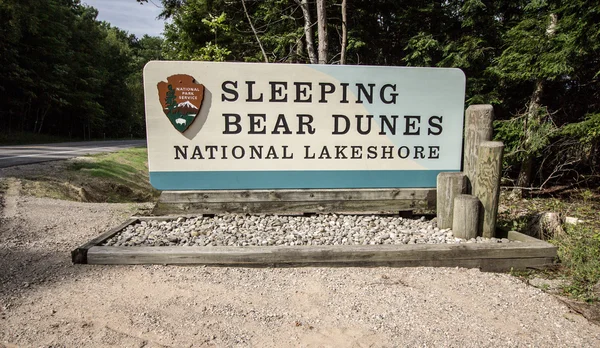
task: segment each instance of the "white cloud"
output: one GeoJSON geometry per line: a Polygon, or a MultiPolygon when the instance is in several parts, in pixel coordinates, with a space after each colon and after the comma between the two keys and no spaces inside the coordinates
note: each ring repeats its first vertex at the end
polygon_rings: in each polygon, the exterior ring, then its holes
{"type": "Polygon", "coordinates": [[[83,0],[82,3],[96,8],[99,12],[97,20],[106,21],[112,25],[140,37],[146,34],[153,36],[160,36],[164,27],[164,20],[157,18],[163,9],[156,6],[161,4],[160,0],[152,0],[141,5],[135,0],[83,0]]]}

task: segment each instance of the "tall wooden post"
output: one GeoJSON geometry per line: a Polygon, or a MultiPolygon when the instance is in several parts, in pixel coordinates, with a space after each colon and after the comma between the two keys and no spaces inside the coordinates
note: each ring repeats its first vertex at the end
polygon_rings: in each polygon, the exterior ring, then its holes
{"type": "Polygon", "coordinates": [[[443,172],[437,175],[437,197],[436,201],[437,207],[436,214],[437,212],[437,223],[438,227],[443,229],[448,228],[452,228],[453,221],[454,201],[455,197],[461,194],[467,193],[467,182],[466,175],[461,172],[443,172]]]}
{"type": "Polygon", "coordinates": [[[468,178],[468,193],[474,192],[473,187],[475,179],[478,152],[477,147],[482,141],[491,141],[493,134],[493,127],[492,123],[494,118],[493,107],[490,105],[472,105],[467,108],[465,116],[464,142],[463,161],[463,170],[468,178]]]}
{"type": "Polygon", "coordinates": [[[490,238],[495,236],[496,221],[500,189],[500,184],[502,160],[504,145],[502,142],[494,141],[485,141],[480,144],[478,153],[476,173],[473,189],[473,195],[477,197],[482,202],[483,211],[482,236],[486,238],[490,238]]]}

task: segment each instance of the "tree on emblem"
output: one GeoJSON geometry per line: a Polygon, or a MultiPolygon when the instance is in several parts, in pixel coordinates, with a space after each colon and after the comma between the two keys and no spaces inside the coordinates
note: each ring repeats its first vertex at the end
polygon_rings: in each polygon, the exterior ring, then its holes
{"type": "Polygon", "coordinates": [[[166,102],[168,113],[172,115],[174,115],[178,105],[176,99],[175,91],[170,83],[168,86],[168,90],[166,94],[166,102]]]}

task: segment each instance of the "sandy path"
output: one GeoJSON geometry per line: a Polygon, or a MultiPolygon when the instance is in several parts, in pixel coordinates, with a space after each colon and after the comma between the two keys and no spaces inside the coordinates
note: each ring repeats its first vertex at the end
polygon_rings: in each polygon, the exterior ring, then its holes
{"type": "Polygon", "coordinates": [[[7,193],[0,228],[0,347],[222,347],[243,346],[266,347],[401,347],[405,346],[508,347],[524,346],[583,347],[600,346],[600,328],[573,312],[553,297],[506,274],[481,273],[477,270],[446,268],[227,268],[160,266],[103,266],[71,265],[70,250],[120,222],[139,207],[132,204],[97,204],[68,202],[19,196],[18,183],[12,182],[7,193]]]}

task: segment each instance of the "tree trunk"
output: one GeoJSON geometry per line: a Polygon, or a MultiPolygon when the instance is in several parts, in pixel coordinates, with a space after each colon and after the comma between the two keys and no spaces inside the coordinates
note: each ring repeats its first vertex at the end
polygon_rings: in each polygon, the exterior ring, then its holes
{"type": "MultiPolygon", "coordinates": [[[[536,125],[540,125],[542,121],[540,118],[541,100],[544,90],[545,80],[541,78],[538,78],[535,83],[535,87],[530,99],[524,124],[524,143],[523,147],[527,150],[531,145],[534,131],[533,126],[536,125]]],[[[532,182],[534,154],[530,153],[527,153],[521,165],[520,171],[518,176],[516,193],[522,196],[523,192],[522,188],[530,186],[532,182]]],[[[550,22],[546,30],[547,37],[551,38],[555,33],[557,25],[557,14],[550,14],[549,16],[550,22]]]]}
{"type": "Polygon", "coordinates": [[[266,63],[269,63],[269,61],[265,51],[261,42],[259,38],[256,30],[250,17],[246,7],[245,0],[242,0],[242,3],[244,11],[251,28],[254,35],[261,50],[264,59],[266,63]]]}
{"type": "MultiPolygon", "coordinates": [[[[536,82],[534,91],[530,99],[524,124],[524,143],[523,148],[528,149],[531,145],[532,139],[534,135],[533,125],[539,125],[541,122],[540,118],[541,99],[544,89],[544,80],[539,78],[536,82]]],[[[534,154],[528,153],[523,160],[517,181],[518,190],[521,190],[521,196],[522,194],[522,188],[530,186],[532,181],[533,171],[533,166],[534,154]]]]}
{"type": "Polygon", "coordinates": [[[40,122],[40,124],[38,128],[37,133],[40,134],[41,132],[42,127],[46,116],[49,111],[50,107],[50,105],[48,105],[46,109],[42,115],[40,122]]]}
{"type": "Polygon", "coordinates": [[[39,106],[37,109],[36,107],[36,116],[34,125],[33,129],[33,133],[37,133],[37,129],[39,118],[40,110],[39,106]]]}
{"type": "Polygon", "coordinates": [[[326,0],[317,0],[316,4],[317,8],[318,39],[319,40],[318,49],[318,64],[328,64],[328,42],[327,25],[326,4],[326,0]]]}
{"type": "Polygon", "coordinates": [[[293,60],[294,63],[298,63],[300,62],[300,58],[304,56],[304,46],[300,37],[297,41],[296,46],[296,54],[293,60]]]}
{"type": "Polygon", "coordinates": [[[341,8],[342,14],[342,41],[341,45],[340,64],[344,65],[346,61],[346,57],[347,35],[347,2],[346,0],[342,0],[341,8]]]}
{"type": "Polygon", "coordinates": [[[303,13],[304,21],[304,33],[309,60],[310,64],[317,64],[318,62],[316,53],[315,53],[312,23],[309,6],[307,0],[295,0],[300,7],[303,13]]]}

